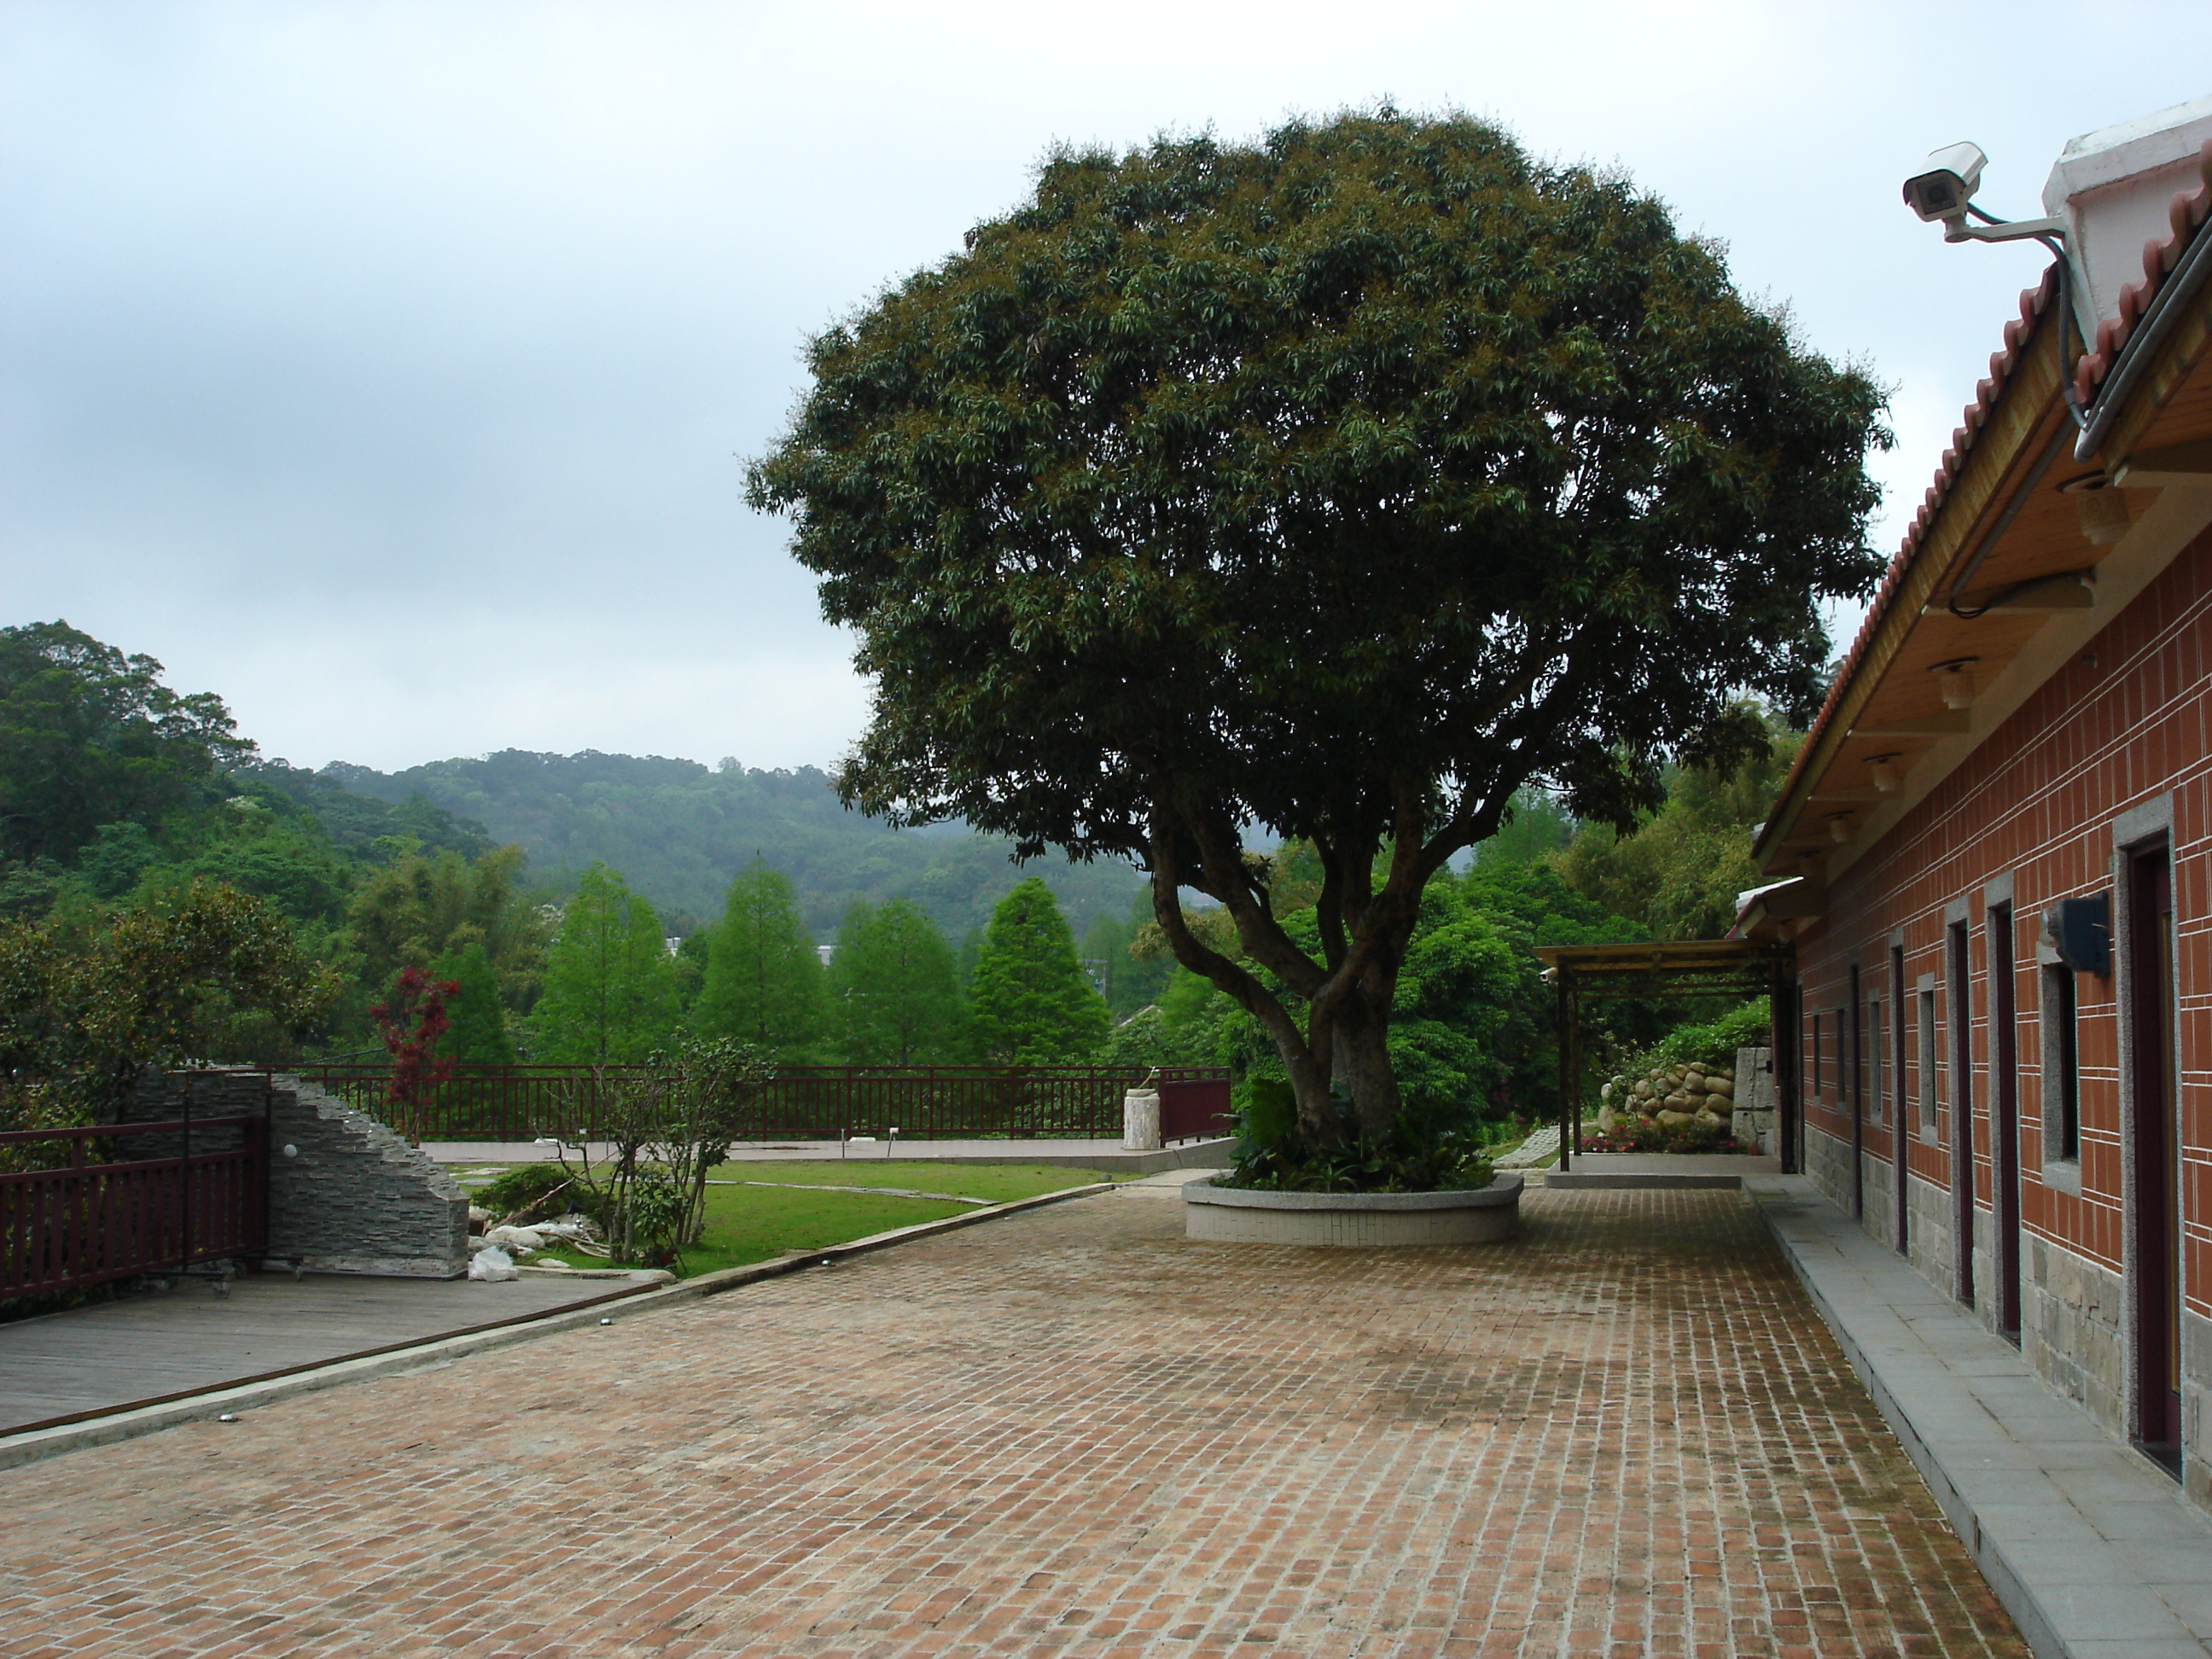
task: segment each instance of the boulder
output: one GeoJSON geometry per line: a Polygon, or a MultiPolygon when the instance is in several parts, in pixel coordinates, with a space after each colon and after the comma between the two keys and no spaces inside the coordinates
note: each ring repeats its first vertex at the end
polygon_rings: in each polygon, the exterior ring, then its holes
{"type": "Polygon", "coordinates": [[[1705,1082],[1708,1092],[1733,1097],[1736,1085],[1732,1078],[1719,1073],[1707,1076],[1705,1082]]]}
{"type": "Polygon", "coordinates": [[[1664,1109],[1661,1115],[1662,1118],[1669,1112],[1677,1113],[1686,1113],[1692,1109],[1694,1103],[1692,1097],[1686,1091],[1678,1091],[1668,1096],[1663,1102],[1664,1109]]]}
{"type": "Polygon", "coordinates": [[[1694,1115],[1687,1111],[1663,1110],[1657,1115],[1657,1121],[1662,1127],[1686,1127],[1696,1120],[1694,1115]]]}

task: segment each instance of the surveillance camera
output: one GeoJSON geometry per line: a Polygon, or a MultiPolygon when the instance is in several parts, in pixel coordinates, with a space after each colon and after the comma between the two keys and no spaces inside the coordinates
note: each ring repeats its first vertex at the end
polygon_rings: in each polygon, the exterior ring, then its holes
{"type": "Polygon", "coordinates": [[[1962,218],[1978,185],[1987,158],[1983,151],[1972,143],[1963,142],[1931,152],[1925,171],[1907,179],[1903,187],[1903,199],[1923,222],[1947,222],[1962,218]]]}

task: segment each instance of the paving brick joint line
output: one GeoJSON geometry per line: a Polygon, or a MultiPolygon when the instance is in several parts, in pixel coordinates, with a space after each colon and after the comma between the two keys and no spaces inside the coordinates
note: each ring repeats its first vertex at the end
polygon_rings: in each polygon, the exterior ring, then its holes
{"type": "Polygon", "coordinates": [[[592,1327],[0,1474],[0,1653],[15,1656],[735,1655],[854,1659],[937,1655],[1678,1656],[2026,1655],[2027,1651],[1740,1193],[1530,1193],[1522,1237],[1506,1247],[1356,1252],[1187,1244],[1174,1196],[1124,1192],[1084,1199],[602,1328],[592,1327]]]}

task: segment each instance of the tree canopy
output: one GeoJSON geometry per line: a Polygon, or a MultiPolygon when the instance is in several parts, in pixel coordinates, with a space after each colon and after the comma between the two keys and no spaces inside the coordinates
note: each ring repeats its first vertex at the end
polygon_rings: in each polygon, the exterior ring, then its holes
{"type": "Polygon", "coordinates": [[[126,654],[59,622],[0,628],[0,858],[67,860],[91,841],[100,826],[124,819],[154,820],[185,804],[196,803],[224,769],[247,758],[254,745],[237,737],[229,712],[212,692],[181,696],[161,684],[161,665],[149,656],[126,654]]]}
{"type": "Polygon", "coordinates": [[[647,902],[629,891],[619,875],[596,864],[586,870],[545,958],[543,994],[531,1016],[538,1058],[552,1063],[580,1066],[641,1062],[669,1039],[676,1020],[675,981],[659,922],[647,902]]]}
{"type": "Polygon", "coordinates": [[[1396,981],[1428,882],[1455,853],[1494,834],[1517,790],[1540,785],[1579,817],[1625,824],[1660,803],[1669,761],[1729,766],[1765,744],[1747,692],[1794,716],[1810,712],[1827,653],[1821,601],[1867,592],[1880,566],[1864,542],[1881,395],[1867,377],[1799,347],[1784,319],[1736,294],[1717,246],[1677,232],[1664,206],[1620,176],[1538,163],[1494,126],[1382,111],[1280,128],[1254,145],[1170,139],[1125,155],[1067,150],[1048,159],[1030,200],[810,343],[812,386],[783,438],[749,473],[753,504],[794,518],[794,556],[817,574],[824,616],[858,631],[857,665],[876,685],[871,724],[840,780],[848,799],[908,825],[958,817],[1035,851],[1129,857],[1151,873],[1155,913],[1176,956],[1259,1018],[1285,1059],[1309,1139],[1336,1139],[1332,1083],[1350,1093],[1363,1133],[1391,1134],[1401,1100],[1386,1040],[1396,981]],[[1244,836],[1250,826],[1310,842],[1322,872],[1313,948],[1294,939],[1244,836]],[[1236,927],[1235,956],[1198,938],[1177,901],[1184,886],[1218,900],[1236,927]]]}

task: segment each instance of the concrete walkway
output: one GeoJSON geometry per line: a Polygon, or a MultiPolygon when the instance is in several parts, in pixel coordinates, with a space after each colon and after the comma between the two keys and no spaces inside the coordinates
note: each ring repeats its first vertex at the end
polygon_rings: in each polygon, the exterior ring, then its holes
{"type": "Polygon", "coordinates": [[[0,1435],[90,1418],[627,1296],[651,1287],[655,1279],[558,1279],[535,1276],[500,1283],[313,1274],[295,1282],[289,1275],[264,1273],[236,1279],[220,1297],[205,1279],[180,1279],[168,1292],[141,1294],[0,1325],[0,1435]]]}
{"type": "Polygon", "coordinates": [[[1779,1160],[1771,1156],[1738,1153],[1703,1154],[1584,1153],[1571,1156],[1566,1172],[1553,1169],[1546,1172],[1545,1184],[1563,1190],[1582,1189],[1689,1188],[1735,1188],[1750,1176],[1780,1174],[1779,1160]]]}
{"type": "Polygon", "coordinates": [[[0,1644],[13,1656],[456,1655],[879,1659],[1067,1654],[1090,1659],[1496,1659],[2026,1656],[2025,1649],[1741,1192],[1530,1193],[1522,1238],[1503,1246],[1337,1251],[1188,1243],[1171,1182],[1079,1198],[845,1261],[347,1387],[0,1473],[0,1644]]]}
{"type": "Polygon", "coordinates": [[[2021,1358],[1799,1177],[1765,1176],[1745,1183],[1795,1270],[1998,1595],[2041,1659],[2201,1659],[2212,1651],[2212,1522],[2183,1500],[2178,1485],[2051,1389],[2021,1358]]]}

